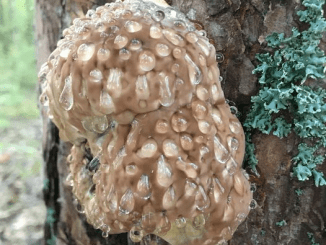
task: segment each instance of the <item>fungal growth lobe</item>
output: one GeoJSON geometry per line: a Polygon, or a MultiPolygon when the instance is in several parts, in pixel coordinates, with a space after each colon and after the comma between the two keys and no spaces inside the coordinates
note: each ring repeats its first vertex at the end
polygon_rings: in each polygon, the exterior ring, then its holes
{"type": "Polygon", "coordinates": [[[244,134],[240,124],[225,101],[219,78],[219,71],[215,57],[215,48],[208,40],[203,31],[197,31],[192,23],[182,14],[161,1],[153,2],[138,0],[127,0],[122,2],[109,3],[88,12],[85,18],[75,19],[72,26],[64,30],[64,38],[58,42],[58,46],[40,70],[39,79],[43,89],[42,99],[50,117],[59,129],[61,138],[71,142],[73,146],[67,160],[69,164],[70,173],[68,179],[80,211],[84,213],[89,223],[103,231],[103,236],[116,233],[128,232],[133,242],[138,242],[147,234],[155,234],[173,245],[184,244],[221,244],[230,239],[239,225],[249,213],[252,196],[249,183],[241,166],[244,154],[244,134]]]}

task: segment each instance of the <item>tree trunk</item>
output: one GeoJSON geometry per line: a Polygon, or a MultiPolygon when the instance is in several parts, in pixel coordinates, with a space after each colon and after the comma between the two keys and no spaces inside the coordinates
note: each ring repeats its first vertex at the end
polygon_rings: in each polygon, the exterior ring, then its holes
{"type": "MultiPolygon", "coordinates": [[[[253,196],[258,204],[257,208],[251,211],[248,218],[237,230],[229,244],[309,244],[307,232],[312,232],[319,244],[326,244],[325,222],[326,218],[326,193],[323,187],[316,188],[311,181],[301,182],[290,178],[290,173],[292,169],[291,162],[298,140],[294,135],[281,139],[271,135],[264,135],[256,131],[253,137],[256,148],[256,155],[259,161],[258,170],[260,176],[251,175],[251,182],[255,183],[257,189],[253,196]],[[283,227],[277,227],[274,223],[286,219],[287,225],[283,227]],[[304,195],[298,196],[295,192],[296,188],[304,190],[304,195]]],[[[293,0],[173,0],[168,2],[191,17],[195,14],[196,20],[202,24],[210,37],[214,42],[220,62],[219,66],[223,80],[222,84],[226,98],[237,107],[243,118],[247,113],[250,106],[250,97],[258,91],[257,76],[252,74],[255,63],[255,54],[268,50],[266,45],[258,43],[267,35],[273,32],[283,32],[288,36],[291,32],[292,27],[299,27],[300,23],[295,13],[299,5],[298,1],[293,0]]],[[[44,197],[48,212],[45,227],[45,244],[134,244],[128,238],[127,234],[111,235],[105,239],[98,230],[93,229],[85,220],[84,216],[78,213],[74,206],[71,190],[65,180],[68,174],[66,157],[70,150],[71,144],[62,142],[58,135],[58,130],[42,110],[43,120],[43,150],[45,178],[44,197]]],[[[63,29],[70,25],[73,19],[84,15],[89,8],[94,8],[111,1],[99,0],[36,0],[36,31],[38,68],[44,63],[51,52],[55,49],[57,41],[61,38],[63,29]]],[[[144,239],[143,244],[167,244],[153,235],[144,239]]],[[[326,172],[325,163],[320,170],[326,172]]]]}

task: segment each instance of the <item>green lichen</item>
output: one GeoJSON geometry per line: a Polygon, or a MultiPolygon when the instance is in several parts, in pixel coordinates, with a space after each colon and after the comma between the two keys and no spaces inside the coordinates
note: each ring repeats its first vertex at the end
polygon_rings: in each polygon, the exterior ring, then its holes
{"type": "Polygon", "coordinates": [[[311,245],[318,245],[320,244],[315,242],[315,238],[313,233],[307,232],[308,238],[310,239],[311,245]]]}
{"type": "Polygon", "coordinates": [[[325,77],[325,71],[326,57],[323,52],[318,46],[323,33],[326,31],[326,22],[323,16],[323,0],[305,0],[301,3],[307,8],[297,12],[301,21],[311,25],[308,29],[301,32],[295,28],[292,29],[292,36],[286,38],[283,33],[274,33],[266,38],[267,44],[275,51],[272,53],[258,54],[256,57],[260,64],[253,71],[254,74],[260,74],[259,82],[260,88],[258,95],[252,97],[252,107],[244,123],[247,138],[246,153],[246,159],[250,166],[255,170],[258,162],[254,154],[255,148],[251,140],[252,130],[257,129],[265,134],[273,134],[280,138],[286,137],[292,132],[296,133],[302,140],[298,147],[298,154],[293,159],[294,166],[293,175],[303,182],[313,176],[316,186],[326,185],[325,175],[317,170],[318,165],[322,164],[326,157],[318,151],[326,146],[326,90],[319,87],[312,87],[305,84],[308,78],[317,80],[325,77]],[[303,142],[311,142],[309,144],[303,142]]]}
{"type": "Polygon", "coordinates": [[[301,196],[304,192],[304,191],[300,189],[296,189],[295,192],[298,196],[301,196]]]}
{"type": "Polygon", "coordinates": [[[282,221],[276,222],[276,226],[281,227],[285,226],[286,224],[287,226],[287,222],[284,220],[280,220],[282,221]]]}
{"type": "Polygon", "coordinates": [[[47,210],[46,223],[50,226],[51,234],[51,238],[49,239],[47,239],[46,244],[49,245],[55,245],[56,243],[56,236],[54,234],[54,222],[56,222],[55,215],[55,210],[52,208],[48,208],[47,210]]]}

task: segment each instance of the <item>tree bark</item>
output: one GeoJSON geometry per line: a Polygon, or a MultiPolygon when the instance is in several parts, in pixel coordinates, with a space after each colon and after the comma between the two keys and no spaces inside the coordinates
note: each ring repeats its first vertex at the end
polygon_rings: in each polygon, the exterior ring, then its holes
{"type": "MultiPolygon", "coordinates": [[[[318,243],[326,244],[325,222],[326,218],[326,193],[324,188],[314,186],[313,181],[301,182],[290,178],[290,173],[292,169],[291,159],[294,154],[298,140],[293,134],[283,140],[271,135],[265,135],[255,132],[253,138],[256,148],[256,154],[259,161],[258,170],[260,176],[256,176],[248,170],[251,175],[251,181],[256,184],[256,191],[254,197],[258,204],[257,208],[251,211],[248,218],[238,229],[229,244],[309,244],[307,232],[313,232],[318,243]],[[283,227],[277,227],[275,223],[284,219],[288,224],[283,227]],[[301,196],[296,195],[295,190],[301,188],[305,193],[301,196]]],[[[210,37],[214,42],[219,58],[222,54],[224,59],[219,65],[225,97],[237,106],[243,120],[250,108],[250,97],[258,92],[257,77],[251,73],[256,63],[255,54],[268,50],[265,44],[258,42],[273,32],[283,32],[288,36],[291,32],[292,27],[305,28],[300,23],[296,14],[299,4],[297,0],[173,0],[168,2],[191,17],[195,12],[196,20],[202,24],[210,37]]],[[[44,197],[48,211],[48,217],[45,226],[45,244],[81,244],[85,245],[102,244],[134,244],[128,238],[127,234],[111,235],[106,239],[102,237],[101,232],[92,228],[75,209],[71,191],[65,180],[68,174],[66,157],[70,150],[71,145],[60,140],[58,134],[58,130],[42,110],[43,120],[43,150],[45,178],[44,197]]],[[[99,0],[36,0],[36,31],[38,67],[47,60],[48,55],[56,48],[56,43],[61,37],[63,29],[70,25],[73,19],[86,13],[87,9],[96,7],[111,1],[99,0]]],[[[163,240],[156,240],[155,235],[144,239],[143,244],[166,244],[163,240]]],[[[325,163],[320,170],[326,172],[325,163]]]]}

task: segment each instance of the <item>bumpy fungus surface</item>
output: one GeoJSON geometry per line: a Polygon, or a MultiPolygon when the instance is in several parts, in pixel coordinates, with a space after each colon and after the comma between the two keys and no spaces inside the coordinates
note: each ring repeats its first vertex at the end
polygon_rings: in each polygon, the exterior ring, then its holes
{"type": "Polygon", "coordinates": [[[219,244],[229,240],[236,229],[249,213],[252,196],[246,175],[241,167],[244,154],[244,135],[241,125],[226,104],[219,80],[219,71],[215,58],[215,49],[208,41],[204,31],[197,31],[192,23],[187,20],[183,14],[165,5],[138,1],[126,1],[109,4],[88,12],[86,18],[74,20],[73,25],[64,31],[64,38],[58,42],[58,47],[43,66],[39,75],[44,91],[41,99],[49,109],[49,116],[60,130],[60,137],[74,144],[68,159],[71,173],[68,180],[79,203],[81,212],[85,212],[88,222],[98,229],[103,230],[103,234],[129,232],[132,240],[138,242],[147,234],[156,234],[172,244],[219,244]]]}

